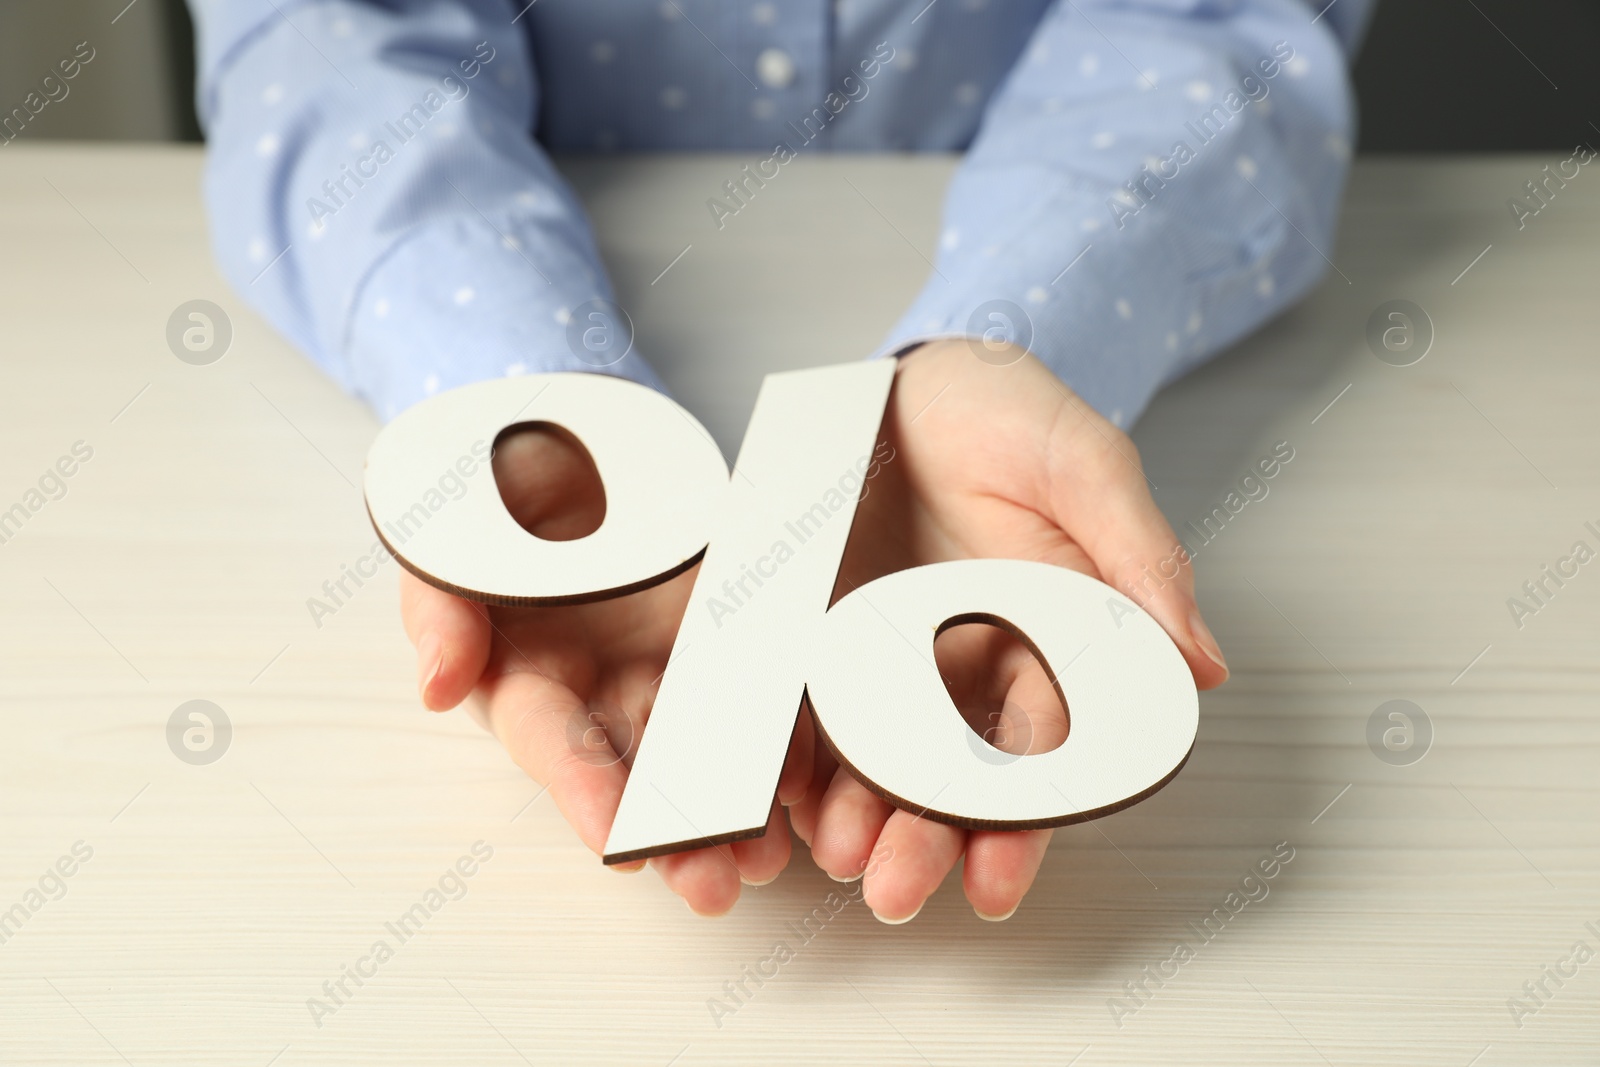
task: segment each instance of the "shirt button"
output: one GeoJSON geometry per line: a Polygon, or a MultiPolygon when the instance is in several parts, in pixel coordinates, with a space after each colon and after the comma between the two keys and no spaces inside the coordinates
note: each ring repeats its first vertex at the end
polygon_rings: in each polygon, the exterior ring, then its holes
{"type": "Polygon", "coordinates": [[[779,89],[786,88],[793,82],[796,71],[794,60],[785,52],[776,48],[768,48],[759,54],[756,61],[756,72],[760,80],[769,87],[779,89]]]}

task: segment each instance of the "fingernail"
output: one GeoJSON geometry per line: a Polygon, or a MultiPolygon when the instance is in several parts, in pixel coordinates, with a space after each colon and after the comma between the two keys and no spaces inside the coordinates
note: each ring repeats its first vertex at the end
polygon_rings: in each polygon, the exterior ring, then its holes
{"type": "Polygon", "coordinates": [[[1191,613],[1190,620],[1191,633],[1197,645],[1204,654],[1226,672],[1228,667],[1216,639],[1201,617],[1198,608],[1191,613]]]}
{"type": "Polygon", "coordinates": [[[443,655],[442,640],[436,632],[430,631],[421,638],[418,647],[419,679],[419,692],[425,701],[429,688],[442,669],[443,663],[443,655]]]}
{"type": "Polygon", "coordinates": [[[743,884],[747,886],[756,887],[765,886],[776,880],[779,875],[774,875],[768,879],[757,881],[746,878],[742,873],[739,878],[743,884]]]}
{"type": "Polygon", "coordinates": [[[687,898],[681,898],[692,913],[698,917],[707,918],[719,918],[727,914],[732,909],[732,905],[722,911],[714,912],[701,912],[692,905],[687,898]]]}
{"type": "Polygon", "coordinates": [[[841,877],[834,875],[830,872],[826,872],[829,878],[836,882],[841,883],[852,883],[861,879],[864,875],[864,871],[853,876],[847,877],[841,877]]]}
{"type": "Polygon", "coordinates": [[[647,865],[647,861],[638,861],[635,863],[630,864],[610,865],[610,869],[622,873],[630,874],[641,872],[647,865]]]}
{"type": "Polygon", "coordinates": [[[909,922],[919,914],[923,905],[919,904],[917,908],[910,914],[902,918],[895,919],[885,917],[874,910],[872,915],[881,922],[888,925],[902,925],[909,922]]]}
{"type": "Polygon", "coordinates": [[[993,915],[985,913],[975,907],[974,909],[975,913],[980,919],[990,922],[1001,922],[1010,918],[1017,910],[1017,906],[1013,906],[1013,908],[1003,914],[993,915]]]}

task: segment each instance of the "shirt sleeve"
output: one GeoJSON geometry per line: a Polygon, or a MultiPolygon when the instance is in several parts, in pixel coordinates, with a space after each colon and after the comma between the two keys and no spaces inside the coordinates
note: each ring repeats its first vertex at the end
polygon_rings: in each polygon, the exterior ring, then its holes
{"type": "Polygon", "coordinates": [[[1241,337],[1302,296],[1327,274],[1344,285],[1333,243],[1339,201],[1349,164],[1355,116],[1347,65],[1371,11],[1367,0],[1317,0],[1316,8],[1295,0],[1057,0],[989,105],[976,138],[948,189],[935,272],[879,353],[896,353],[922,341],[965,336],[984,357],[984,337],[1026,346],[1099,411],[1120,426],[1130,426],[1161,386],[1241,337]]]}
{"type": "Polygon", "coordinates": [[[601,371],[662,387],[632,346],[632,326],[617,306],[581,206],[532,137],[539,92],[528,44],[506,0],[190,0],[201,40],[198,108],[209,140],[205,192],[216,258],[240,294],[330,374],[388,418],[437,390],[489,377],[558,370],[601,371]]]}

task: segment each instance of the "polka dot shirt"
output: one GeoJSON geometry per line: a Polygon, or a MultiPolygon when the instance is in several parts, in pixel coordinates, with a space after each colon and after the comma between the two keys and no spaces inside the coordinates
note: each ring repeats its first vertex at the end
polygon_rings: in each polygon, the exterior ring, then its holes
{"type": "Polygon", "coordinates": [[[200,33],[200,107],[209,145],[206,190],[216,257],[240,292],[318,363],[387,418],[433,393],[487,377],[572,369],[617,374],[660,388],[612,291],[582,208],[551,164],[547,152],[739,151],[752,162],[705,196],[707,232],[743,224],[789,161],[809,153],[844,151],[961,151],[927,285],[885,337],[879,356],[937,337],[999,338],[1029,348],[1107,417],[1128,426],[1158,388],[1305,294],[1325,274],[1354,130],[1348,63],[1370,13],[1371,0],[1117,0],[328,0],[190,0],[200,33]]]}

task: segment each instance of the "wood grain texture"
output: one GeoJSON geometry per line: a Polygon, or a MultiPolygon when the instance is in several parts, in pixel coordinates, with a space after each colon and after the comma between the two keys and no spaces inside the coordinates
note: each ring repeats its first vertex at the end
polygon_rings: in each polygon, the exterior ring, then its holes
{"type": "MultiPolygon", "coordinates": [[[[465,715],[422,712],[396,610],[393,563],[315,623],[305,603],[373,546],[357,485],[376,422],[265,326],[210,268],[195,151],[9,147],[0,169],[0,321],[5,322],[7,387],[0,396],[0,507],[9,507],[79,440],[94,453],[0,550],[0,796],[0,910],[19,902],[78,840],[94,854],[0,946],[0,1063],[802,1064],[1580,1064],[1600,1051],[1600,962],[1589,962],[1518,1028],[1506,1001],[1600,927],[1600,564],[1587,565],[1518,629],[1505,602],[1600,522],[1600,376],[1594,284],[1600,193],[1579,179],[1520,233],[1503,205],[1545,158],[1365,162],[1357,166],[1331,278],[1302,306],[1160,397],[1134,434],[1174,526],[1203,517],[1277,441],[1295,450],[1269,487],[1197,552],[1200,598],[1236,673],[1225,689],[1202,695],[1198,744],[1184,773],[1150,801],[1102,821],[1060,830],[1033,894],[1009,923],[981,923],[950,885],[908,926],[884,927],[803,857],[720,921],[697,920],[649,874],[621,876],[580,847],[551,804],[465,715]],[[1379,363],[1362,341],[1368,314],[1396,297],[1426,307],[1439,334],[1426,360],[1406,369],[1379,363]],[[171,310],[195,297],[216,300],[233,318],[232,350],[207,368],[179,363],[163,340],[171,310]],[[194,697],[220,704],[234,725],[230,751],[208,767],[181,763],[164,740],[171,711],[194,697]],[[1367,718],[1393,697],[1422,706],[1437,736],[1420,763],[1391,767],[1367,748],[1367,718]],[[395,952],[318,1027],[306,1004],[382,938],[395,952]],[[1285,840],[1294,857],[1209,941],[1194,931],[1285,840]],[[1187,939],[1194,955],[1117,1026],[1108,1004],[1187,939]],[[494,851],[436,912],[425,901],[479,840],[494,851]],[[715,1022],[708,1002],[742,979],[751,995],[715,1022]],[[745,978],[783,941],[793,956],[758,986],[745,978]],[[420,901],[428,918],[403,941],[388,929],[420,901]]],[[[718,232],[703,205],[742,159],[571,163],[646,353],[729,454],[766,370],[835,363],[871,349],[927,274],[948,159],[800,159],[718,232]]]]}

